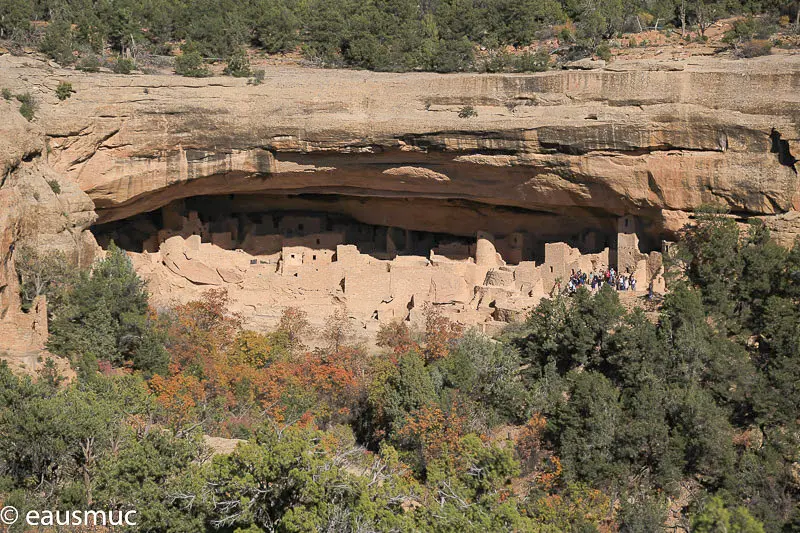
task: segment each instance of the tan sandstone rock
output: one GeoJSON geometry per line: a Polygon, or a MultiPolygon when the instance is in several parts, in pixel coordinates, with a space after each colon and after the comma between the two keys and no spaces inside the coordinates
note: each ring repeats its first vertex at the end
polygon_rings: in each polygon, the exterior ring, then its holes
{"type": "Polygon", "coordinates": [[[392,229],[384,240],[391,252],[403,247],[401,231],[433,232],[474,239],[471,244],[453,242],[416,258],[413,265],[360,252],[330,231],[306,232],[311,239],[327,236],[332,241],[316,248],[308,242],[290,243],[287,235],[235,234],[239,226],[211,229],[203,221],[164,214],[164,226],[146,247],[152,254],[134,262],[150,278],[155,298],[194,298],[210,286],[226,286],[233,296],[234,306],[256,324],[273,324],[285,302],[301,302],[319,318],[346,299],[365,324],[377,315],[414,317],[426,300],[491,328],[557,287],[574,269],[584,272],[622,260],[635,276],[659,282],[658,267],[646,253],[659,250],[657,244],[642,250],[634,238],[623,239],[623,252],[603,242],[603,236],[617,238],[617,221],[628,214],[639,226],[631,234],[642,242],[670,241],[702,204],[718,204],[742,217],[762,217],[784,245],[798,236],[799,168],[781,150],[796,158],[800,142],[800,55],[783,54],[741,61],[695,58],[692,62],[615,62],[586,64],[591,70],[552,71],[535,75],[383,73],[274,67],[261,86],[234,78],[185,79],[177,76],[90,74],[57,67],[34,57],[0,56],[0,85],[17,93],[30,92],[40,104],[34,122],[27,122],[17,112],[17,102],[0,100],[0,321],[19,306],[11,245],[33,239],[41,247],[62,249],[76,262],[89,264],[96,250],[92,235],[85,231],[97,215],[103,223],[162,208],[176,200],[211,195],[219,202],[237,194],[251,211],[291,210],[345,215],[359,222],[392,229]],[[492,299],[497,318],[472,308],[476,286],[482,301],[492,299]],[[69,81],[76,90],[63,103],[54,96],[59,81],[69,81]],[[507,264],[514,269],[511,285],[507,273],[492,274],[491,285],[483,285],[489,271],[507,264]],[[197,235],[166,245],[178,226],[197,235]],[[543,263],[530,262],[534,246],[545,246],[543,263]],[[466,120],[458,112],[471,104],[479,115],[466,120]],[[252,257],[234,250],[247,242],[252,257]],[[516,236],[534,236],[537,242],[516,242],[516,236]],[[513,292],[482,298],[499,289],[513,292]]]}

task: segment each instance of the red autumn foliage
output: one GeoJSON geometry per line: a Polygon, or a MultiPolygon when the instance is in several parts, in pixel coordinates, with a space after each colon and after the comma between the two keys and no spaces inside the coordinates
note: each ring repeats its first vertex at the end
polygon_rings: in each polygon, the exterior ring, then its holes
{"type": "Polygon", "coordinates": [[[464,329],[462,325],[451,320],[444,316],[439,309],[431,305],[427,305],[424,310],[425,318],[425,346],[424,353],[426,362],[429,362],[444,358],[449,354],[454,343],[463,335],[464,329]]]}
{"type": "Polygon", "coordinates": [[[516,448],[522,464],[527,470],[531,470],[536,467],[542,456],[546,453],[543,449],[543,433],[547,422],[544,416],[536,412],[522,428],[516,438],[516,448]]]}
{"type": "Polygon", "coordinates": [[[459,451],[459,443],[465,432],[466,418],[457,414],[454,406],[448,414],[436,406],[426,405],[411,414],[411,418],[399,432],[398,436],[409,441],[417,446],[423,460],[426,464],[446,454],[457,458],[459,451]]]}
{"type": "Polygon", "coordinates": [[[224,291],[213,290],[206,292],[200,300],[177,306],[161,319],[162,327],[166,328],[169,341],[167,346],[171,359],[168,377],[154,376],[150,384],[171,425],[179,427],[193,418],[204,420],[203,412],[222,409],[228,418],[236,418],[238,425],[246,425],[247,410],[256,405],[262,412],[250,415],[254,422],[263,416],[269,416],[279,422],[298,421],[305,423],[327,424],[349,414],[347,407],[356,402],[364,387],[364,353],[346,345],[331,353],[310,353],[292,354],[285,333],[267,335],[241,330],[241,318],[227,313],[228,297],[224,291]]]}
{"type": "Polygon", "coordinates": [[[419,350],[418,344],[413,340],[410,328],[408,326],[406,321],[400,320],[394,320],[394,321],[381,325],[380,329],[376,337],[376,344],[379,346],[392,349],[395,354],[401,354],[413,350],[419,350]]]}

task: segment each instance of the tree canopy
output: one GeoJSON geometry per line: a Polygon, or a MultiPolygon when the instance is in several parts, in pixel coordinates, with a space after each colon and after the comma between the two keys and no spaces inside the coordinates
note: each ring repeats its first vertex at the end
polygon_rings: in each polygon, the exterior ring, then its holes
{"type": "MultiPolygon", "coordinates": [[[[85,56],[101,52],[106,45],[119,54],[146,52],[169,55],[178,43],[190,43],[201,57],[229,59],[243,46],[252,46],[271,54],[301,50],[306,57],[329,66],[347,66],[377,70],[428,70],[446,72],[480,68],[485,69],[539,70],[548,64],[530,61],[526,55],[507,64],[504,60],[476,61],[476,49],[502,50],[506,46],[524,47],[556,35],[571,49],[569,56],[589,53],[604,40],[642,25],[634,21],[658,19],[664,25],[697,25],[702,33],[715,20],[728,14],[759,14],[794,16],[798,8],[794,0],[686,0],[599,0],[592,2],[565,0],[227,0],[0,0],[0,38],[22,38],[34,31],[33,20],[49,23],[39,45],[44,52],[63,64],[75,62],[74,50],[85,56]]],[[[738,35],[747,33],[744,25],[738,35]]],[[[750,38],[760,33],[753,30],[750,38]]]]}
{"type": "Polygon", "coordinates": [[[23,294],[56,294],[51,349],[70,358],[82,371],[69,383],[48,362],[35,380],[17,376],[0,363],[0,500],[19,509],[58,508],[137,510],[142,531],[523,531],[546,533],[568,531],[659,531],[669,519],[692,531],[784,532],[800,525],[800,486],[797,482],[800,349],[800,243],[788,250],[776,246],[760,221],[743,230],[724,214],[710,213],[685,232],[670,263],[671,289],[658,311],[623,308],[615,291],[605,289],[542,300],[525,321],[493,340],[453,322],[430,308],[419,331],[406,323],[386,323],[378,336],[383,352],[371,355],[350,335],[345,311],[336,310],[324,331],[313,332],[301,310],[286,309],[275,332],[249,331],[231,311],[225,291],[209,290],[200,299],[157,311],[149,309],[146,289],[123,252],[114,247],[88,271],[73,273],[52,259],[21,269],[23,294]],[[217,453],[204,439],[240,439],[217,453]],[[321,348],[309,350],[303,341],[316,335],[321,348]],[[735,277],[717,280],[720,271],[735,277]]]}

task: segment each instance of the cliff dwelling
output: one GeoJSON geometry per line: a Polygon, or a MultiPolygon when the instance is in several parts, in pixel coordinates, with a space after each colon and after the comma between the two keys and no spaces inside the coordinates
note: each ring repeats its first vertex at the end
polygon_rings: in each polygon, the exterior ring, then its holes
{"type": "Polygon", "coordinates": [[[23,354],[42,348],[41,326],[19,310],[12,243],[34,242],[40,250],[58,250],[85,268],[112,239],[129,253],[157,308],[196,299],[210,288],[225,288],[249,329],[270,330],[288,306],[302,307],[317,327],[342,306],[368,339],[386,320],[418,320],[425,305],[435,305],[449,317],[492,334],[568,283],[573,271],[587,273],[613,268],[634,277],[639,297],[663,287],[660,253],[663,241],[673,241],[704,204],[728,209],[739,220],[762,219],[779,242],[790,247],[799,233],[797,102],[797,58],[772,57],[768,62],[681,61],[652,64],[621,63],[605,70],[552,72],[534,75],[390,75],[309,69],[301,77],[273,76],[257,86],[230,77],[191,83],[169,76],[143,78],[147,86],[131,86],[131,77],[104,75],[96,85],[89,75],[73,80],[73,71],[32,68],[25,57],[0,55],[2,86],[17,94],[35,91],[42,105],[32,124],[15,111],[16,101],[0,100],[6,111],[6,165],[0,241],[0,338],[33,330],[14,351],[23,354]],[[75,83],[75,91],[63,102],[53,94],[61,76],[75,83]],[[460,108],[473,105],[478,116],[459,117],[460,108]]]}
{"type": "Polygon", "coordinates": [[[165,305],[173,301],[190,299],[209,287],[224,287],[232,297],[234,308],[254,327],[274,328],[284,307],[295,306],[306,310],[312,323],[323,324],[334,306],[343,306],[368,337],[375,333],[383,322],[394,320],[419,321],[425,304],[438,305],[447,316],[493,333],[510,321],[519,319],[542,298],[564,289],[571,275],[614,269],[636,279],[640,290],[663,288],[660,253],[639,238],[640,224],[634,216],[607,219],[597,230],[586,229],[579,220],[563,218],[560,232],[554,237],[554,217],[532,211],[478,205],[463,201],[426,199],[382,199],[313,194],[282,195],[230,194],[198,196],[175,200],[158,209],[91,227],[97,241],[104,249],[112,241],[129,252],[139,273],[147,280],[155,302],[165,305]],[[474,228],[482,216],[487,227],[507,229],[500,234],[474,228]],[[426,220],[426,212],[441,217],[435,221],[426,220]],[[550,225],[538,224],[546,217],[550,225]],[[427,224],[433,231],[419,230],[427,224]]]}

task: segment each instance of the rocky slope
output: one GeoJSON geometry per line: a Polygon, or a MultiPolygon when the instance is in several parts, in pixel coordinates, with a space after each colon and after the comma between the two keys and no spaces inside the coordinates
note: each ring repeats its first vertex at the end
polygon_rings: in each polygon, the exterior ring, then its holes
{"type": "Polygon", "coordinates": [[[205,194],[259,193],[267,206],[285,201],[303,208],[325,207],[367,223],[466,236],[485,229],[500,234],[517,230],[535,231],[543,238],[559,238],[588,229],[612,228],[617,216],[631,213],[643,221],[651,239],[671,238],[701,204],[721,204],[740,217],[764,216],[787,244],[798,233],[800,132],[800,56],[782,55],[739,61],[696,58],[680,61],[615,62],[603,69],[553,72],[533,75],[481,75],[393,74],[280,67],[269,71],[260,86],[235,78],[190,79],[173,76],[90,74],[64,69],[34,58],[0,55],[0,86],[16,93],[30,92],[40,104],[34,122],[28,123],[16,112],[17,102],[0,100],[0,166],[2,170],[0,232],[0,313],[15,306],[10,244],[25,237],[70,251],[83,261],[90,260],[92,241],[85,231],[95,218],[110,222],[157,208],[175,199],[205,194]],[[75,92],[61,103],[54,90],[62,81],[71,83],[75,92]],[[62,193],[55,194],[47,181],[57,180],[62,193]],[[461,117],[470,105],[478,116],[461,117]]]}
{"type": "Polygon", "coordinates": [[[0,360],[12,355],[12,367],[32,371],[35,366],[47,335],[46,312],[43,302],[38,302],[30,313],[23,313],[20,307],[19,286],[13,260],[20,243],[27,242],[41,249],[54,249],[62,251],[76,264],[90,265],[96,248],[93,237],[86,229],[96,218],[92,201],[72,180],[50,167],[46,160],[46,136],[38,124],[28,122],[18,113],[16,102],[0,100],[0,218],[0,360]]]}

